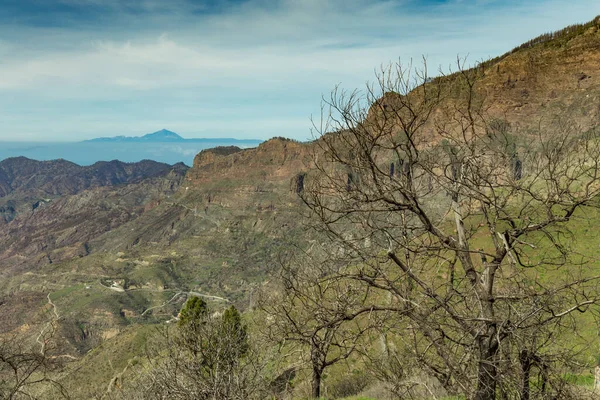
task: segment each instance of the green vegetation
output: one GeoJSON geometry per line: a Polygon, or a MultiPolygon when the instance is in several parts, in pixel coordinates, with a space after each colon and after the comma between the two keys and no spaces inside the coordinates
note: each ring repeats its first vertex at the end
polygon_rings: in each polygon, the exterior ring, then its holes
{"type": "Polygon", "coordinates": [[[227,399],[256,398],[256,392],[261,390],[262,385],[252,363],[255,359],[248,357],[250,347],[246,328],[237,309],[233,306],[225,310],[222,315],[212,315],[204,301],[197,297],[191,297],[182,308],[180,321],[175,328],[164,330],[161,338],[150,351],[153,356],[149,371],[140,378],[142,386],[141,397],[148,399],[176,398],[215,399],[227,399]]]}
{"type": "Polygon", "coordinates": [[[543,34],[520,45],[521,46],[516,47],[507,54],[511,54],[521,50],[530,48],[540,44],[548,44],[552,46],[562,46],[567,42],[572,39],[583,34],[592,28],[600,29],[600,16],[597,16],[595,19],[586,23],[570,25],[560,30],[554,32],[543,34]]]}
{"type": "Polygon", "coordinates": [[[182,308],[179,319],[178,324],[181,327],[187,327],[193,329],[195,325],[201,323],[205,320],[208,313],[208,309],[206,303],[201,299],[197,297],[193,296],[188,300],[183,308],[182,308]]]}

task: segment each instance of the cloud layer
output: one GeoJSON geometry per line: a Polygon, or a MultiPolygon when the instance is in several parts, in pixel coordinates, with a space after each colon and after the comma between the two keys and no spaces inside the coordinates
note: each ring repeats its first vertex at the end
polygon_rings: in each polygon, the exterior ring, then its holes
{"type": "Polygon", "coordinates": [[[161,1],[71,0],[39,2],[31,0],[9,2],[0,12],[0,113],[4,128],[0,133],[0,140],[81,140],[93,137],[122,134],[139,135],[166,127],[188,137],[231,137],[264,139],[278,135],[303,139],[310,136],[310,115],[318,111],[321,96],[339,83],[348,88],[360,87],[373,78],[373,72],[381,63],[427,56],[429,66],[447,68],[459,54],[475,61],[498,55],[534,36],[574,23],[590,20],[600,12],[600,4],[587,0],[512,1],[488,0],[408,1],[326,0],[202,1],[181,0],[161,1]]]}

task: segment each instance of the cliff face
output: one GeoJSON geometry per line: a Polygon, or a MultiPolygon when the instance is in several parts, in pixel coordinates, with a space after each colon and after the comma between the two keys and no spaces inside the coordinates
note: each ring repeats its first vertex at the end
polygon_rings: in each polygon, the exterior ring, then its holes
{"type": "Polygon", "coordinates": [[[483,71],[482,88],[485,92],[486,100],[490,106],[489,113],[499,118],[505,118],[517,128],[528,128],[540,123],[543,125],[552,123],[557,116],[567,118],[584,131],[596,126],[600,120],[600,34],[599,25],[594,25],[584,33],[565,41],[560,38],[518,51],[505,57],[494,64],[485,67],[483,71]]]}
{"type": "Polygon", "coordinates": [[[224,207],[242,209],[266,207],[280,207],[289,200],[290,182],[295,175],[305,172],[312,167],[312,157],[318,149],[315,144],[302,143],[282,138],[275,138],[261,144],[256,148],[243,150],[235,149],[212,149],[203,151],[196,156],[193,166],[187,174],[185,183],[180,191],[183,201],[191,201],[198,206],[200,202],[204,208],[217,203],[224,207]]]}
{"type": "Polygon", "coordinates": [[[310,168],[312,156],[315,149],[313,145],[280,138],[274,138],[261,144],[256,148],[241,150],[230,149],[226,152],[218,148],[203,151],[195,157],[194,163],[185,180],[196,186],[211,182],[219,181],[224,178],[229,179],[245,179],[250,183],[255,179],[276,182],[287,179],[292,174],[310,168]]]}

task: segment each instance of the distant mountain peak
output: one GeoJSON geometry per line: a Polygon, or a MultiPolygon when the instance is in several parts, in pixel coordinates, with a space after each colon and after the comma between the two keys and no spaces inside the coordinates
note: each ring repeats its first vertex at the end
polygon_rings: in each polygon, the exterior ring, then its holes
{"type": "Polygon", "coordinates": [[[167,140],[169,141],[173,141],[186,140],[181,137],[181,136],[174,132],[166,129],[161,129],[161,130],[148,134],[144,135],[141,139],[146,140],[159,140],[163,141],[167,140]]]}
{"type": "Polygon", "coordinates": [[[139,141],[148,142],[165,142],[184,141],[186,140],[176,133],[167,129],[163,129],[158,131],[141,136],[136,136],[134,137],[124,136],[104,137],[88,140],[85,142],[141,142],[139,141]]]}

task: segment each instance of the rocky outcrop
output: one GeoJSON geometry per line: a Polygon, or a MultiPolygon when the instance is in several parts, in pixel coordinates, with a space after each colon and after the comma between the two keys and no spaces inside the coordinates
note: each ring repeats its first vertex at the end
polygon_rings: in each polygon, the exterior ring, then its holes
{"type": "Polygon", "coordinates": [[[242,150],[233,148],[222,148],[217,151],[213,149],[203,151],[196,156],[193,166],[187,174],[184,192],[185,197],[193,201],[197,206],[200,201],[202,206],[217,205],[242,208],[265,206],[269,201],[273,201],[273,195],[288,195],[290,186],[290,179],[310,168],[316,145],[309,143],[304,143],[282,138],[273,138],[255,148],[242,150]]]}

